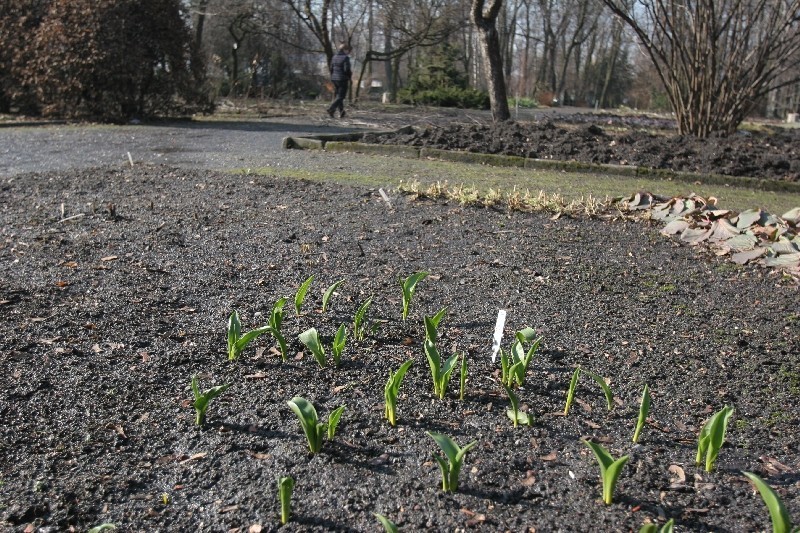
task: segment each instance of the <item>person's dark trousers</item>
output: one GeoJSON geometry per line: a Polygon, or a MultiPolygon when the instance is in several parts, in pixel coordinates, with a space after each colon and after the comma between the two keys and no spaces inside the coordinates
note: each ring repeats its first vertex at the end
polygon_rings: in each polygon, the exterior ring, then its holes
{"type": "Polygon", "coordinates": [[[349,80],[333,80],[335,99],[328,109],[328,114],[332,116],[337,109],[340,111],[340,115],[344,113],[344,99],[346,98],[349,82],[349,80]]]}

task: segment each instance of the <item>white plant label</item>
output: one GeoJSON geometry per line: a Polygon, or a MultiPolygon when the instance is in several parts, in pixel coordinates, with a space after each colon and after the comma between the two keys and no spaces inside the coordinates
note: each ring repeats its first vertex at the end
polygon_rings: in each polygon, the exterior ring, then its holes
{"type": "Polygon", "coordinates": [[[496,363],[496,357],[500,349],[502,338],[506,317],[506,311],[502,309],[499,309],[497,319],[493,336],[492,347],[492,363],[496,363]]]}

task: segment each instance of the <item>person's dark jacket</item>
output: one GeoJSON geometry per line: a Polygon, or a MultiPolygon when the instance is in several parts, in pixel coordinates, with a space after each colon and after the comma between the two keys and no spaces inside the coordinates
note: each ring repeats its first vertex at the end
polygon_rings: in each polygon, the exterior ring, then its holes
{"type": "Polygon", "coordinates": [[[343,81],[350,80],[352,75],[351,66],[349,57],[345,52],[340,50],[332,58],[330,69],[332,81],[343,81]]]}

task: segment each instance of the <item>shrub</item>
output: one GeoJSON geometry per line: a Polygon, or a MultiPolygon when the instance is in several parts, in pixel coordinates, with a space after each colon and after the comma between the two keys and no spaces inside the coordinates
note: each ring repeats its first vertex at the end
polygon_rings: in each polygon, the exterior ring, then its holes
{"type": "Polygon", "coordinates": [[[202,64],[192,49],[191,34],[184,16],[183,5],[179,0],[153,0],[146,2],[131,0],[53,0],[36,26],[30,29],[23,47],[16,50],[12,62],[20,67],[14,71],[18,81],[43,115],[70,118],[90,118],[111,121],[124,121],[133,117],[179,114],[210,110],[211,106],[205,87],[202,64]]]}

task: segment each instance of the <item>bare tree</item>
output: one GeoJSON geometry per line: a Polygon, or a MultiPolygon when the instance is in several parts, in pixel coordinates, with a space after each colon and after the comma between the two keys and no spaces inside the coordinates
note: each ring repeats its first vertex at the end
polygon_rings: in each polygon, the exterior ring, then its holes
{"type": "Polygon", "coordinates": [[[716,131],[728,134],[733,133],[760,99],[776,88],[800,81],[797,76],[783,77],[800,61],[800,0],[602,0],[605,4],[633,30],[655,66],[677,118],[679,133],[705,137],[716,131]]]}
{"type": "Polygon", "coordinates": [[[511,117],[508,104],[502,57],[502,50],[496,26],[497,19],[503,4],[502,0],[489,0],[488,5],[485,0],[472,0],[471,19],[478,31],[484,65],[488,75],[487,79],[492,117],[495,122],[509,120],[511,117]]]}
{"type": "Polygon", "coordinates": [[[387,78],[392,101],[396,97],[398,82],[399,60],[414,49],[435,46],[442,43],[458,30],[465,26],[458,17],[447,16],[453,14],[445,10],[449,0],[389,0],[381,3],[383,26],[382,30],[384,35],[383,50],[376,50],[370,45],[365,55],[357,85],[356,98],[359,94],[359,89],[365,72],[372,61],[386,61],[389,65],[387,78]]]}

